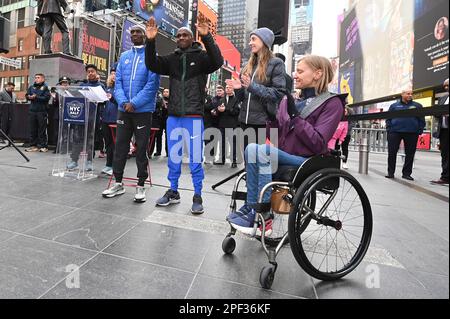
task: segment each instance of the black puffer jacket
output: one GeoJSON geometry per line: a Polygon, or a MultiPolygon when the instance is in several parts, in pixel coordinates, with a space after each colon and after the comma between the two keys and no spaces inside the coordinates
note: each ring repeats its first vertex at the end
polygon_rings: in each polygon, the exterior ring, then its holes
{"type": "Polygon", "coordinates": [[[211,34],[208,34],[201,39],[205,45],[206,52],[202,50],[201,43],[195,42],[192,47],[186,50],[177,49],[175,52],[167,56],[156,56],[155,41],[147,41],[146,50],[146,65],[148,69],[155,73],[162,75],[170,76],[170,99],[168,111],[169,115],[178,117],[194,115],[200,116],[204,116],[204,105],[206,96],[205,89],[207,82],[207,75],[212,73],[219,69],[223,64],[223,57],[211,34]]]}
{"type": "Polygon", "coordinates": [[[284,62],[278,58],[272,58],[269,62],[267,69],[267,83],[260,83],[255,77],[247,91],[243,88],[235,92],[238,103],[242,101],[239,117],[239,122],[248,125],[266,125],[267,121],[271,119],[270,117],[275,117],[277,108],[279,103],[286,92],[286,75],[284,62]]]}

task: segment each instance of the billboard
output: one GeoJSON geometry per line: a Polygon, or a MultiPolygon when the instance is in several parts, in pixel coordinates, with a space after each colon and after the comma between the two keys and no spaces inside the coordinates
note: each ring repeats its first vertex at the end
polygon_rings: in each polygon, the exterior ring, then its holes
{"type": "Polygon", "coordinates": [[[189,0],[135,0],[133,3],[133,10],[135,13],[146,21],[152,16],[154,16],[159,27],[163,31],[173,36],[175,36],[179,28],[187,26],[188,22],[189,0]]]}
{"type": "MultiPolygon", "coordinates": [[[[210,25],[211,29],[211,33],[215,39],[217,34],[218,22],[218,16],[216,12],[206,4],[203,0],[199,0],[198,3],[198,14],[197,19],[205,19],[210,25]]],[[[201,42],[201,40],[199,36],[197,41],[201,42]]]]}
{"type": "Polygon", "coordinates": [[[340,79],[344,85],[339,85],[350,90],[355,103],[370,100],[400,93],[404,89],[413,87],[417,89],[437,85],[443,82],[448,75],[448,22],[449,0],[401,0],[397,1],[385,0],[360,0],[348,13],[341,25],[340,46],[340,79]]]}
{"type": "Polygon", "coordinates": [[[85,64],[93,64],[97,66],[99,75],[100,75],[102,81],[106,81],[108,76],[110,61],[110,29],[97,23],[85,19],[81,21],[80,27],[81,37],[79,55],[85,64]]]}

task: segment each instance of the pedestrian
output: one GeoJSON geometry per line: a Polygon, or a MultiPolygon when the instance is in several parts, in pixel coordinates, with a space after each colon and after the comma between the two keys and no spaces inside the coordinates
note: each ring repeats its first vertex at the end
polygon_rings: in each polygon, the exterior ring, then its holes
{"type": "MultiPolygon", "coordinates": [[[[86,125],[88,125],[88,132],[94,131],[94,139],[88,137],[86,140],[87,144],[86,147],[87,157],[85,169],[88,173],[94,171],[93,165],[93,161],[96,143],[99,139],[99,127],[101,127],[101,119],[104,103],[94,103],[90,102],[90,112],[89,116],[92,117],[95,112],[96,118],[92,120],[84,125],[74,125],[73,130],[73,144],[72,153],[70,154],[71,160],[67,165],[67,170],[74,170],[79,168],[79,158],[84,146],[83,143],[85,142],[84,135],[86,131],[84,130],[86,125]],[[97,110],[94,112],[91,110],[97,110]]],[[[80,87],[100,87],[104,90],[107,90],[100,81],[99,79],[97,66],[93,64],[88,64],[85,66],[86,76],[86,80],[80,84],[80,87]]]]}
{"type": "Polygon", "coordinates": [[[166,126],[168,115],[168,108],[170,96],[170,90],[167,88],[165,88],[162,93],[161,116],[160,125],[160,129],[161,130],[157,131],[155,139],[156,139],[156,153],[153,155],[156,157],[160,157],[162,154],[162,146],[163,138],[164,136],[164,141],[165,147],[166,157],[168,157],[167,142],[167,133],[166,126]]]}
{"type": "Polygon", "coordinates": [[[132,137],[134,134],[137,147],[136,158],[136,163],[138,170],[137,176],[138,178],[134,200],[137,203],[142,203],[146,201],[146,196],[145,183],[149,175],[147,154],[152,124],[152,114],[155,110],[157,94],[159,89],[160,81],[160,76],[157,74],[148,70],[145,65],[145,27],[140,25],[136,25],[131,28],[131,38],[133,45],[132,49],[125,52],[121,55],[116,72],[116,79],[114,95],[119,107],[117,126],[117,137],[113,163],[113,172],[116,182],[112,187],[104,191],[102,195],[106,198],[111,198],[125,193],[123,181],[124,170],[126,163],[132,137]]]}
{"type": "MultiPolygon", "coordinates": [[[[433,184],[442,185],[449,185],[449,118],[448,114],[443,116],[436,119],[438,123],[438,128],[434,134],[434,138],[439,138],[440,142],[439,148],[441,153],[442,162],[442,169],[441,178],[438,180],[432,181],[433,184]]],[[[438,104],[441,105],[449,105],[449,78],[444,82],[443,86],[446,92],[444,96],[440,98],[438,104]]]]}
{"type": "Polygon", "coordinates": [[[230,85],[226,85],[226,95],[221,100],[221,106],[217,107],[216,111],[218,118],[218,126],[220,130],[221,136],[221,160],[216,164],[221,165],[225,165],[226,160],[226,156],[228,145],[230,148],[230,152],[232,163],[231,168],[237,168],[237,138],[234,131],[239,125],[238,118],[240,110],[235,96],[233,87],[230,85]]]}
{"type": "Polygon", "coordinates": [[[348,132],[348,122],[346,121],[341,121],[338,126],[338,127],[331,140],[330,140],[328,144],[328,148],[331,150],[340,150],[341,146],[344,142],[348,132]]]}
{"type": "Polygon", "coordinates": [[[114,67],[110,69],[110,74],[107,80],[107,87],[106,91],[108,99],[104,110],[102,116],[102,129],[105,142],[106,158],[106,164],[102,171],[105,174],[111,176],[113,175],[113,164],[115,148],[115,143],[114,139],[117,131],[116,127],[117,123],[118,105],[114,95],[116,76],[116,68],[114,67]]]}
{"type": "MultiPolygon", "coordinates": [[[[207,95],[205,104],[204,123],[205,131],[210,132],[218,128],[217,108],[221,103],[221,99],[224,97],[225,93],[224,89],[222,85],[216,85],[216,93],[214,97],[207,95]]],[[[215,159],[218,141],[214,137],[214,135],[210,136],[209,137],[207,133],[205,136],[205,164],[209,165],[212,164],[216,165],[219,164],[215,162],[215,159]]],[[[204,89],[207,91],[207,88],[204,89]]]]}
{"type": "Polygon", "coordinates": [[[190,169],[194,186],[193,204],[191,210],[193,214],[204,214],[202,194],[204,176],[203,163],[204,105],[206,96],[205,89],[207,82],[207,75],[213,73],[221,67],[224,61],[219,48],[210,32],[210,26],[205,19],[199,18],[197,25],[197,30],[207,51],[203,50],[201,44],[194,41],[194,35],[190,29],[184,27],[179,29],[176,35],[178,48],[171,54],[167,56],[157,56],[156,52],[155,41],[158,31],[154,17],[148,21],[147,28],[146,65],[152,71],[162,75],[170,76],[170,85],[171,91],[168,111],[169,115],[167,123],[167,128],[169,157],[168,161],[170,188],[164,196],[157,201],[157,206],[167,206],[180,202],[180,195],[178,190],[181,173],[184,144],[186,144],[190,162],[190,169]]]}
{"type": "MultiPolygon", "coordinates": [[[[243,145],[244,151],[249,143],[264,143],[266,135],[265,129],[267,121],[275,116],[278,105],[286,90],[286,77],[285,66],[282,60],[274,56],[271,50],[275,37],[273,32],[267,28],[261,28],[251,32],[249,45],[252,53],[249,62],[242,70],[240,79],[233,79],[225,81],[229,84],[233,86],[238,103],[242,102],[239,117],[240,127],[245,131],[250,129],[256,139],[250,138],[245,138],[243,145]]],[[[248,133],[244,135],[248,137],[248,133]]]]}
{"type": "MultiPolygon", "coordinates": [[[[5,105],[7,104],[16,103],[17,101],[16,95],[14,92],[15,85],[11,82],[7,82],[4,88],[0,93],[0,129],[4,130],[5,135],[9,133],[10,108],[11,109],[10,105],[5,105]]],[[[0,134],[0,143],[5,142],[0,134]]]]}
{"type": "MultiPolygon", "coordinates": [[[[285,75],[286,81],[286,88],[287,92],[291,93],[293,90],[294,88],[293,79],[286,71],[285,75]]],[[[279,53],[276,53],[275,56],[283,61],[283,63],[286,63],[286,58],[283,54],[279,53]]]]}
{"type": "Polygon", "coordinates": [[[28,89],[25,95],[26,99],[31,102],[29,110],[30,143],[30,147],[24,150],[27,152],[48,152],[47,129],[47,124],[48,120],[47,109],[48,103],[51,97],[49,89],[45,81],[45,74],[39,73],[34,76],[34,83],[28,89]]]}
{"type": "MultiPolygon", "coordinates": [[[[155,150],[156,143],[156,139],[157,135],[161,132],[161,130],[163,119],[163,114],[162,116],[163,108],[163,103],[164,105],[162,94],[158,92],[156,105],[155,110],[152,117],[152,131],[150,144],[149,149],[148,157],[151,159],[155,150]]],[[[161,156],[161,150],[160,148],[159,153],[155,153],[155,157],[157,157],[161,156]]],[[[161,148],[162,146],[162,142],[160,146],[161,148]]]]}
{"type": "MultiPolygon", "coordinates": [[[[343,157],[342,163],[342,168],[348,170],[349,168],[348,164],[349,154],[349,146],[351,141],[353,128],[354,128],[356,124],[355,121],[346,121],[348,122],[348,126],[347,135],[341,145],[341,149],[343,157]]],[[[346,117],[354,115],[355,113],[352,108],[346,107],[345,110],[345,115],[346,117]]]]}
{"type": "MultiPolygon", "coordinates": [[[[260,193],[265,186],[272,182],[272,173],[276,173],[278,166],[292,166],[299,167],[309,158],[316,156],[329,154],[328,142],[332,137],[344,115],[344,104],[346,96],[338,96],[328,92],[328,86],[331,82],[334,74],[329,59],[318,56],[306,56],[298,62],[295,78],[296,88],[302,89],[304,99],[295,101],[289,96],[289,106],[280,108],[278,117],[268,127],[277,127],[279,131],[278,142],[279,148],[266,144],[262,145],[250,144],[245,151],[247,194],[247,199],[245,204],[238,212],[230,214],[227,219],[234,229],[238,230],[245,234],[252,234],[253,230],[256,212],[256,207],[260,193]]],[[[267,191],[264,195],[259,211],[266,220],[265,236],[270,236],[272,232],[271,199],[271,191],[267,191]]],[[[261,226],[257,231],[257,235],[262,235],[261,226]]]]}
{"type": "MultiPolygon", "coordinates": [[[[426,123],[424,117],[410,117],[408,118],[394,118],[386,121],[386,127],[388,135],[388,174],[386,178],[391,179],[395,178],[397,155],[402,141],[404,142],[405,150],[405,161],[403,169],[403,174],[402,178],[410,181],[414,181],[412,174],[415,155],[419,136],[423,133],[426,123]]],[[[423,108],[422,105],[413,101],[413,92],[410,88],[402,92],[401,99],[390,107],[389,112],[392,112],[408,110],[418,110],[423,108]]]]}
{"type": "MultiPolygon", "coordinates": [[[[60,117],[60,111],[62,108],[61,94],[60,94],[57,89],[56,92],[51,96],[53,97],[51,106],[53,109],[53,132],[55,139],[56,143],[56,147],[54,151],[55,154],[58,153],[59,139],[59,131],[60,125],[59,127],[60,117]]],[[[58,81],[58,85],[60,86],[60,90],[63,90],[68,89],[71,83],[70,77],[64,76],[60,77],[58,81]]]]}

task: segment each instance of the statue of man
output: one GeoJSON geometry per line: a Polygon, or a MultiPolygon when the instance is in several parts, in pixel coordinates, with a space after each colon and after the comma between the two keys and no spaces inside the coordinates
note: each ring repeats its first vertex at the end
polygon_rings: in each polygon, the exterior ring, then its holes
{"type": "Polygon", "coordinates": [[[66,13],[70,9],[68,3],[64,0],[38,0],[38,15],[43,21],[43,35],[42,33],[43,40],[44,54],[52,54],[51,48],[52,30],[55,22],[62,34],[63,53],[68,55],[72,55],[70,48],[69,32],[67,24],[65,18],[63,14],[63,9],[66,13]]]}

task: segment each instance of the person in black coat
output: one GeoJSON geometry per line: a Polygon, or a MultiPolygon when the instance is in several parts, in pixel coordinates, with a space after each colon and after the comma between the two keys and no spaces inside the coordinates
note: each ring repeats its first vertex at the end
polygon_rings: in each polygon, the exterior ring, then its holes
{"type": "Polygon", "coordinates": [[[221,134],[221,160],[213,164],[218,165],[224,165],[226,161],[227,145],[231,146],[230,147],[232,162],[232,168],[237,168],[237,139],[233,131],[235,129],[239,126],[238,115],[239,117],[240,110],[237,99],[234,94],[234,88],[230,85],[226,85],[226,95],[221,100],[221,105],[216,108],[215,112],[218,118],[218,126],[220,130],[221,134]]]}
{"type": "MultiPolygon", "coordinates": [[[[442,170],[441,179],[430,182],[438,185],[449,185],[449,116],[445,115],[437,118],[438,124],[438,128],[433,136],[440,139],[440,148],[442,160],[442,170]]],[[[449,105],[449,78],[444,83],[444,89],[446,90],[447,94],[440,98],[438,104],[441,105],[449,105]]]]}

